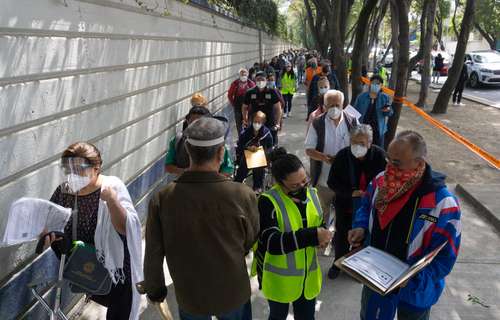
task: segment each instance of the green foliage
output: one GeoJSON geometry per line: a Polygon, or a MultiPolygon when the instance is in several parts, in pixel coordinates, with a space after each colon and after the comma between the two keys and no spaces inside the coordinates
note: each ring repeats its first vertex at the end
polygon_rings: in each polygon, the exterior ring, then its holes
{"type": "Polygon", "coordinates": [[[476,6],[476,13],[475,22],[487,33],[494,39],[500,39],[500,1],[496,0],[478,0],[476,6]]]}
{"type": "Polygon", "coordinates": [[[209,2],[222,7],[234,9],[237,15],[246,23],[256,27],[268,33],[277,35],[284,30],[280,30],[279,14],[277,4],[272,0],[210,0],[209,2]]]}

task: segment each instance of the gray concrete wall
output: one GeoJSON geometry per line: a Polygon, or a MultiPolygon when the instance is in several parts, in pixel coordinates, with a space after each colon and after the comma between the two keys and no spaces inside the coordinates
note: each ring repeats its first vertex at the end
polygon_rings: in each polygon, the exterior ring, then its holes
{"type": "MultiPolygon", "coordinates": [[[[20,196],[48,198],[61,180],[58,168],[58,158],[66,146],[78,140],[92,141],[103,153],[105,174],[118,176],[130,184],[160,162],[166,151],[168,139],[174,134],[177,125],[190,107],[189,100],[192,93],[200,90],[209,97],[211,110],[222,109],[227,103],[225,93],[240,67],[249,66],[259,59],[259,38],[257,30],[242,26],[235,21],[177,1],[142,1],[149,9],[142,8],[133,0],[8,0],[2,2],[0,14],[0,232],[4,231],[9,205],[20,196]]],[[[33,253],[33,244],[0,249],[0,276],[3,286],[33,253]]],[[[287,48],[287,44],[263,34],[262,39],[263,58],[268,58],[287,48]]],[[[157,170],[148,176],[148,184],[136,192],[135,200],[142,199],[155,183],[161,180],[163,173],[157,170]]]]}

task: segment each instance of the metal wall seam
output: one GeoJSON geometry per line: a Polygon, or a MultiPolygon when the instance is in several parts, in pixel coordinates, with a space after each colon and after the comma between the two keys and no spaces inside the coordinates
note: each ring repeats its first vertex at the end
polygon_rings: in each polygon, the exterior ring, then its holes
{"type": "Polygon", "coordinates": [[[185,77],[171,80],[147,87],[136,90],[117,96],[108,98],[89,104],[80,106],[46,116],[33,120],[27,121],[11,127],[0,129],[0,138],[47,123],[66,117],[86,111],[102,106],[105,106],[124,99],[173,84],[196,77],[198,77],[215,72],[239,65],[252,61],[256,58],[245,60],[218,68],[196,74],[189,75],[185,77]]]}
{"type": "MultiPolygon", "coordinates": [[[[191,97],[191,93],[173,102],[169,103],[149,112],[142,116],[125,123],[94,138],[88,141],[92,143],[96,143],[101,140],[118,132],[155,114],[169,108],[190,97],[191,97]]],[[[55,155],[30,166],[23,169],[15,173],[0,180],[0,188],[1,188],[18,179],[26,175],[51,164],[56,161],[60,158],[61,152],[55,155]]],[[[231,76],[211,85],[201,89],[198,91],[204,91],[211,88],[231,79],[235,76],[231,76]]]]}
{"type": "Polygon", "coordinates": [[[89,68],[68,70],[53,72],[46,72],[35,74],[31,74],[19,76],[0,78],[0,87],[23,83],[53,79],[101,73],[119,71],[129,69],[133,69],[152,66],[181,62],[192,60],[203,59],[227,56],[232,56],[256,52],[259,50],[254,50],[252,51],[244,51],[229,53],[225,53],[213,55],[197,56],[177,58],[158,60],[128,64],[106,66],[89,68]]]}
{"type": "Polygon", "coordinates": [[[110,33],[88,32],[53,30],[36,29],[16,28],[12,28],[0,27],[0,36],[23,37],[52,37],[75,38],[92,38],[116,40],[154,40],[158,41],[201,42],[226,43],[243,44],[258,44],[258,42],[238,41],[231,41],[196,38],[184,37],[158,36],[134,34],[116,34],[110,33]]]}

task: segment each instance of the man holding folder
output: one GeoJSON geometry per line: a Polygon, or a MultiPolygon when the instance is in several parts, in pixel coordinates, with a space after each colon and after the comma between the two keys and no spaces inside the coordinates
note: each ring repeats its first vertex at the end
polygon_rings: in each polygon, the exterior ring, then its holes
{"type": "Polygon", "coordinates": [[[370,184],[362,201],[361,208],[356,212],[353,223],[353,229],[349,231],[348,240],[353,247],[359,247],[364,243],[388,253],[411,265],[447,241],[447,243],[430,264],[392,293],[382,296],[365,286],[362,293],[360,316],[362,320],[392,320],[397,312],[398,320],[427,320],[430,316],[430,309],[438,300],[444,288],[444,278],[450,273],[457,258],[461,236],[460,209],[456,200],[444,184],[445,176],[433,171],[425,159],[427,154],[426,144],[422,136],[414,131],[404,131],[389,145],[387,159],[388,164],[385,171],[377,176],[370,184]]]}

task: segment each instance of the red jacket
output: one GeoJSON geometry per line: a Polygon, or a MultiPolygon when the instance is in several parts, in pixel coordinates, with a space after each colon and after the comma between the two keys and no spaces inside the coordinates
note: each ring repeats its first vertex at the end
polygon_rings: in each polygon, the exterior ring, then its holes
{"type": "Polygon", "coordinates": [[[255,83],[252,80],[248,79],[246,83],[242,83],[239,79],[235,79],[237,80],[233,81],[228,91],[228,98],[230,103],[234,106],[237,98],[244,98],[245,94],[247,90],[252,88],[255,87],[255,83]]]}

